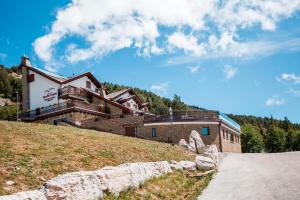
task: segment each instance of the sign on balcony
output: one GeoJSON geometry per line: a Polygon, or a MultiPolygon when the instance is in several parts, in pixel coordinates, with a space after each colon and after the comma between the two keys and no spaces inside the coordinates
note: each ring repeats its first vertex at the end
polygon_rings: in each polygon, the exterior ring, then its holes
{"type": "Polygon", "coordinates": [[[51,88],[49,89],[44,91],[44,95],[43,97],[44,101],[52,101],[54,98],[55,100],[55,98],[57,94],[57,89],[53,88],[51,88]]]}

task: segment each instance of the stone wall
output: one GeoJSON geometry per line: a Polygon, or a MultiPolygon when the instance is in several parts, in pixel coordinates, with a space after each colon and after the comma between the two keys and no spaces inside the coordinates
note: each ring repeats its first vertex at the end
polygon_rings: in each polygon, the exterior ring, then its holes
{"type": "Polygon", "coordinates": [[[123,117],[108,119],[103,119],[101,118],[86,120],[82,122],[81,126],[85,128],[94,129],[113,133],[121,135],[125,135],[125,127],[128,126],[132,126],[137,127],[137,133],[139,133],[139,131],[143,126],[143,117],[141,116],[137,116],[123,115],[123,117]]]}
{"type": "Polygon", "coordinates": [[[219,151],[220,151],[219,132],[219,125],[217,124],[184,124],[154,125],[144,124],[147,126],[142,127],[138,132],[138,137],[140,137],[146,139],[172,143],[177,144],[179,143],[180,139],[184,139],[187,141],[192,130],[195,130],[201,134],[202,128],[207,127],[209,128],[209,132],[210,134],[206,136],[202,135],[201,136],[201,138],[206,145],[215,144],[217,145],[219,151]],[[152,128],[156,128],[157,137],[152,137],[152,128]]]}
{"type": "Polygon", "coordinates": [[[77,125],[81,125],[81,122],[84,120],[88,120],[98,118],[98,116],[93,114],[90,114],[82,112],[74,111],[75,112],[71,112],[54,116],[48,117],[47,118],[35,121],[36,123],[53,124],[55,120],[66,119],[70,122],[75,124],[77,125]]]}

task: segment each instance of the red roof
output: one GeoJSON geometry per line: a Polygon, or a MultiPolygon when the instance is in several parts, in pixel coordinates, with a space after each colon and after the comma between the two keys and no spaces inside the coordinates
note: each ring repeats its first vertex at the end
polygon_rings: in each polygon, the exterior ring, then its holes
{"type": "Polygon", "coordinates": [[[36,73],[40,74],[40,75],[53,81],[60,84],[65,84],[75,80],[83,77],[86,76],[99,88],[101,88],[101,84],[94,76],[91,72],[88,72],[78,75],[68,78],[63,77],[47,71],[45,70],[39,69],[35,67],[23,65],[23,67],[25,67],[30,70],[34,71],[36,73]]]}

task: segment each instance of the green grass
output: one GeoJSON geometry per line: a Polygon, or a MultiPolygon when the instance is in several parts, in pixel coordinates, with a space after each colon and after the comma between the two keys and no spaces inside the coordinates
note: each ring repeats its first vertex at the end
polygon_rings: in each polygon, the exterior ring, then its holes
{"type": "Polygon", "coordinates": [[[109,165],[113,166],[128,162],[139,162],[167,160],[190,160],[194,159],[193,155],[179,147],[168,144],[127,137],[106,133],[69,127],[45,125],[45,124],[28,123],[0,121],[0,195],[9,194],[15,192],[34,189],[42,185],[44,179],[48,180],[60,174],[68,172],[83,170],[95,170],[109,165]],[[17,183],[9,191],[4,189],[6,180],[11,180],[17,183]]]}
{"type": "Polygon", "coordinates": [[[161,199],[168,200],[179,200],[196,199],[196,197],[200,195],[204,188],[207,186],[213,175],[214,174],[210,174],[200,178],[198,177],[193,177],[189,176],[185,173],[180,171],[176,171],[176,172],[165,175],[151,180],[142,185],[137,189],[132,188],[125,192],[120,193],[120,196],[116,198],[111,194],[106,194],[104,200],[133,200],[137,199],[150,200],[157,200],[161,199]]]}

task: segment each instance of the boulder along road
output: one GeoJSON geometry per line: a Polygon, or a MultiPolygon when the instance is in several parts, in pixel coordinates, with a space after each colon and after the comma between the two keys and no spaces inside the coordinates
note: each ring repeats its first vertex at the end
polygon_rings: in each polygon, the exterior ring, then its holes
{"type": "Polygon", "coordinates": [[[300,152],[288,152],[284,153],[276,153],[268,154],[264,153],[242,154],[224,154],[217,173],[208,186],[198,198],[198,200],[257,200],[261,199],[266,200],[295,200],[300,199],[300,152]]]}

